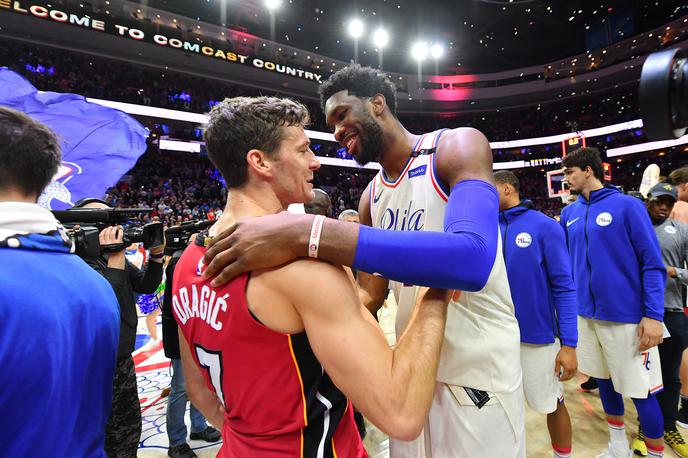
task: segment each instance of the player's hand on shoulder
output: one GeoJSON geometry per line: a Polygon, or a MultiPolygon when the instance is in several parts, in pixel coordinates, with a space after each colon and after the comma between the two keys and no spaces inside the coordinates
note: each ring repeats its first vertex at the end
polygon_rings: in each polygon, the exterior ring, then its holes
{"type": "Polygon", "coordinates": [[[216,287],[228,283],[231,279],[244,272],[272,268],[293,260],[303,254],[298,250],[305,251],[306,243],[300,244],[299,236],[303,233],[309,233],[307,228],[312,220],[312,215],[294,215],[285,211],[277,214],[245,219],[235,224],[228,229],[213,237],[204,258],[207,268],[202,276],[207,279],[217,275],[211,284],[216,287]]]}

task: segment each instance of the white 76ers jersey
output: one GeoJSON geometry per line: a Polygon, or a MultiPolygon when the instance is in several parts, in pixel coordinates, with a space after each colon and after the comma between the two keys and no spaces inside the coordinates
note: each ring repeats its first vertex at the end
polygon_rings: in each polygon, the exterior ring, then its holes
{"type": "MultiPolygon", "coordinates": [[[[478,389],[494,393],[509,393],[519,388],[521,381],[520,352],[520,338],[501,248],[501,236],[499,242],[497,253],[489,278],[484,288],[477,292],[457,292],[449,305],[444,339],[438,373],[438,381],[453,385],[478,389]]],[[[442,231],[448,192],[437,178],[434,168],[435,149],[443,131],[439,130],[422,136],[403,172],[395,182],[388,180],[381,169],[371,185],[371,216],[374,227],[389,230],[420,231],[442,231]]],[[[391,282],[398,304],[396,324],[396,335],[400,336],[410,319],[418,291],[418,287],[391,282]]]]}

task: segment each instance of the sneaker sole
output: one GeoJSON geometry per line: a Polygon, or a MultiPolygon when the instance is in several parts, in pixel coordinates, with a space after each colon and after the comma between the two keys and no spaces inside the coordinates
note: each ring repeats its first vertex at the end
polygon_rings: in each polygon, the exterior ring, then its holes
{"type": "Polygon", "coordinates": [[[688,424],[677,420],[676,423],[679,426],[685,429],[688,429],[688,424]]]}

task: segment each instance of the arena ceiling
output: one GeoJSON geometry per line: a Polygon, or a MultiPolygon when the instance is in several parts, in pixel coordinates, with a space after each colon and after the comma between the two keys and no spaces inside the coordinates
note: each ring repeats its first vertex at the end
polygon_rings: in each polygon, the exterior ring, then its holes
{"type": "Polygon", "coordinates": [[[348,34],[347,25],[354,16],[363,21],[366,27],[363,37],[359,39],[358,54],[360,63],[379,66],[379,52],[372,43],[372,30],[384,25],[390,36],[390,41],[383,53],[383,69],[413,74],[418,68],[409,51],[413,42],[420,40],[442,44],[445,49],[444,55],[435,62],[429,58],[424,65],[425,71],[445,74],[494,72],[547,63],[600,47],[605,40],[613,42],[641,33],[688,14],[688,2],[676,0],[634,0],[612,1],[565,0],[555,1],[531,0],[361,0],[339,1],[317,0],[285,0],[275,13],[274,32],[271,26],[271,17],[262,0],[136,0],[142,4],[199,20],[242,30],[252,34],[340,60],[349,61],[354,57],[354,41],[348,34]]]}

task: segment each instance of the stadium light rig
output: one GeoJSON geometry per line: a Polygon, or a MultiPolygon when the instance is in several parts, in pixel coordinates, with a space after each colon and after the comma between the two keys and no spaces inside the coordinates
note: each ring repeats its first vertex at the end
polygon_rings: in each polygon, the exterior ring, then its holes
{"type": "Polygon", "coordinates": [[[273,11],[280,7],[282,3],[282,0],[265,0],[264,3],[267,9],[271,11],[273,11]]]}
{"type": "Polygon", "coordinates": [[[430,55],[435,59],[440,59],[443,55],[444,53],[444,49],[442,45],[438,43],[431,45],[430,51],[430,55]]]}
{"type": "Polygon", "coordinates": [[[427,58],[428,54],[428,45],[424,42],[417,42],[412,45],[410,52],[411,57],[419,62],[423,61],[427,58]]]}
{"type": "Polygon", "coordinates": [[[378,28],[373,34],[373,43],[376,48],[383,49],[388,44],[389,40],[389,35],[386,30],[382,28],[378,28]]]}
{"type": "Polygon", "coordinates": [[[363,35],[364,29],[364,25],[362,21],[358,19],[352,19],[348,25],[348,31],[351,37],[357,40],[359,38],[363,35]]]}

